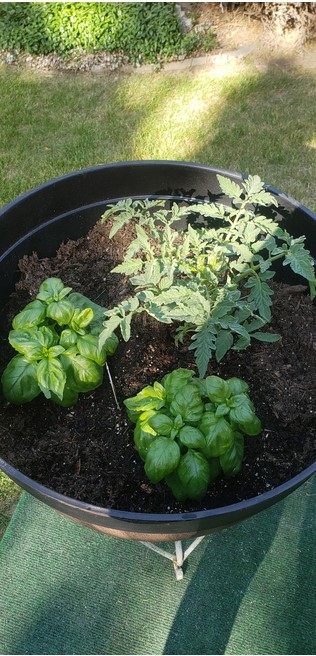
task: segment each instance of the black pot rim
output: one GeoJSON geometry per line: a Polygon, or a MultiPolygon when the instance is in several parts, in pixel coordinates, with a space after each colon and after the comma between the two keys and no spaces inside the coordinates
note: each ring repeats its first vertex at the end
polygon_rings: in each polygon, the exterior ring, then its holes
{"type": "MultiPolygon", "coordinates": [[[[221,174],[228,174],[239,180],[243,179],[247,179],[248,175],[233,171],[223,168],[194,162],[178,160],[129,160],[127,161],[122,161],[90,167],[74,171],[70,173],[54,178],[23,193],[0,209],[0,217],[16,205],[25,199],[38,192],[50,187],[59,182],[69,180],[81,174],[90,174],[99,170],[131,167],[146,166],[154,167],[167,165],[173,167],[183,168],[190,167],[201,170],[210,171],[221,174]]],[[[271,185],[265,183],[265,188],[281,198],[286,200],[303,211],[313,219],[316,220],[316,215],[311,210],[291,196],[271,185]]]]}
{"type": "MultiPolygon", "coordinates": [[[[258,495],[233,504],[211,509],[193,512],[177,513],[139,513],[101,507],[63,495],[35,481],[0,458],[0,467],[3,471],[24,488],[29,489],[65,508],[70,507],[84,511],[93,512],[95,516],[124,520],[128,522],[149,523],[177,522],[193,519],[203,519],[211,517],[220,517],[229,514],[236,515],[255,506],[262,507],[273,504],[273,499],[277,500],[298,487],[316,472],[316,461],[290,479],[274,488],[258,495]]],[[[131,160],[95,166],[76,171],[60,176],[31,189],[0,209],[0,217],[25,199],[60,182],[69,180],[81,174],[88,174],[106,169],[147,166],[152,167],[165,166],[183,168],[189,167],[221,174],[228,174],[238,180],[247,179],[247,175],[208,165],[192,162],[172,160],[131,160]]],[[[289,202],[295,207],[300,209],[316,222],[316,215],[310,210],[292,197],[270,185],[266,184],[266,189],[289,202]]]]}

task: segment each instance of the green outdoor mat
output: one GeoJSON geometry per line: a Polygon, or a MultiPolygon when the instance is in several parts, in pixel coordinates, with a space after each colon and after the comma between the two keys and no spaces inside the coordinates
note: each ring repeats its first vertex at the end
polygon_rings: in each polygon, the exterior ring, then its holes
{"type": "Polygon", "coordinates": [[[1,545],[0,553],[1,569],[0,575],[1,605],[0,652],[7,654],[315,654],[316,642],[315,616],[316,606],[315,580],[316,560],[316,476],[284,501],[244,522],[206,539],[188,559],[183,581],[176,583],[171,562],[148,550],[139,543],[111,538],[75,524],[26,494],[23,495],[1,545]]]}

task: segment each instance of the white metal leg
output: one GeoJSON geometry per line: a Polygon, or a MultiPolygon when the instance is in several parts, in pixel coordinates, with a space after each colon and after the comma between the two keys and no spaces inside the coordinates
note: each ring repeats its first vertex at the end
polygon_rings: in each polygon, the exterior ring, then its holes
{"type": "Polygon", "coordinates": [[[154,543],[142,541],[139,542],[153,551],[166,558],[172,561],[173,563],[175,574],[177,581],[182,580],[184,575],[183,571],[182,566],[184,562],[193,551],[201,542],[206,536],[200,536],[193,541],[185,551],[183,551],[182,541],[175,541],[175,553],[173,554],[159,547],[154,543]]]}

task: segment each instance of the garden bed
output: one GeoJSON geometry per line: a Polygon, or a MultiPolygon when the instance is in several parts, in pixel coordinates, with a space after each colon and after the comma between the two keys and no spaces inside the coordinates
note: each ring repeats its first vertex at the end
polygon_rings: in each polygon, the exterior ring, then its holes
{"type": "MultiPolygon", "coordinates": [[[[74,408],[62,408],[54,405],[41,396],[30,403],[17,408],[2,400],[0,412],[1,456],[33,479],[65,495],[100,506],[138,512],[171,512],[194,511],[224,506],[261,494],[288,480],[315,461],[316,443],[315,403],[312,395],[316,385],[316,349],[315,309],[303,287],[274,283],[273,317],[269,329],[282,334],[282,341],[273,344],[253,343],[249,350],[229,353],[219,366],[213,360],[208,372],[226,377],[237,376],[245,379],[250,385],[250,394],[263,426],[262,435],[245,438],[245,456],[242,471],[235,479],[219,479],[210,488],[202,502],[177,502],[164,482],[154,486],[147,479],[140,459],[133,445],[133,427],[127,419],[123,408],[121,413],[116,409],[110,385],[105,374],[103,386],[82,396],[74,408]]],[[[106,307],[111,307],[131,292],[126,278],[109,272],[121,259],[129,238],[128,228],[117,234],[113,240],[108,239],[109,225],[97,224],[86,237],[62,245],[54,258],[41,260],[35,255],[23,258],[20,263],[21,277],[7,307],[8,331],[13,317],[26,303],[35,297],[40,283],[49,276],[58,276],[68,285],[106,307]]],[[[139,315],[133,327],[131,340],[127,343],[122,342],[109,364],[121,406],[124,398],[134,395],[146,384],[151,384],[173,369],[180,367],[195,369],[193,355],[183,347],[175,348],[173,338],[174,329],[147,318],[145,324],[139,315]]],[[[13,354],[2,334],[1,371],[13,354]]]]}

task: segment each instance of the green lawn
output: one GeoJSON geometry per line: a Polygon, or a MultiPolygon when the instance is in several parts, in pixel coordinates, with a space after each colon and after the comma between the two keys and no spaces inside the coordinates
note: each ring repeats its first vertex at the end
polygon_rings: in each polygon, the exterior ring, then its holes
{"type": "MultiPolygon", "coordinates": [[[[316,74],[289,68],[284,71],[274,64],[260,70],[249,60],[248,63],[227,65],[218,69],[168,74],[160,72],[145,75],[112,73],[100,75],[43,74],[0,67],[0,167],[2,178],[0,189],[0,205],[5,204],[30,188],[57,176],[88,166],[131,159],[170,159],[202,162],[246,173],[259,174],[263,180],[290,194],[316,211],[316,74]]],[[[5,477],[0,477],[0,527],[7,522],[6,509],[17,490],[5,477]]]]}

